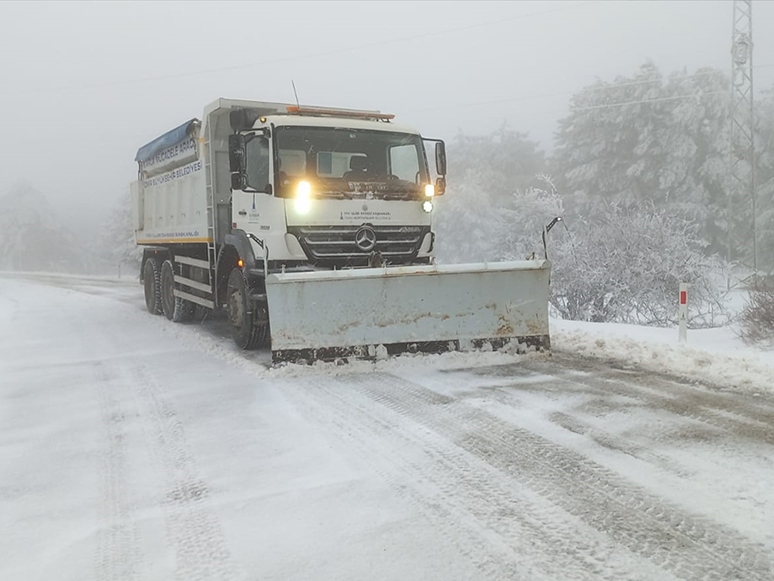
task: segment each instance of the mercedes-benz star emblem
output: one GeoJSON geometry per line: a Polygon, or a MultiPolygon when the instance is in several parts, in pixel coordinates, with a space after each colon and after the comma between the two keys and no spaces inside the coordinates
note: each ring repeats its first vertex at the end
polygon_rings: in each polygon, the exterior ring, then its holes
{"type": "Polygon", "coordinates": [[[376,246],[376,234],[372,227],[364,226],[359,228],[355,234],[355,243],[358,249],[364,252],[369,252],[376,246]]]}

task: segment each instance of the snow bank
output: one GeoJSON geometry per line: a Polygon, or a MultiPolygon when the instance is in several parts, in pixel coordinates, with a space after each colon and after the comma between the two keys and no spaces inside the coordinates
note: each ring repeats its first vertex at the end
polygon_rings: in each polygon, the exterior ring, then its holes
{"type": "Polygon", "coordinates": [[[551,319],[552,345],[555,351],[602,359],[612,359],[647,370],[671,374],[691,380],[705,382],[724,389],[743,390],[754,394],[764,391],[774,392],[774,352],[767,352],[745,345],[731,327],[697,330],[689,330],[687,344],[679,345],[677,328],[657,328],[607,323],[591,323],[551,319]]]}

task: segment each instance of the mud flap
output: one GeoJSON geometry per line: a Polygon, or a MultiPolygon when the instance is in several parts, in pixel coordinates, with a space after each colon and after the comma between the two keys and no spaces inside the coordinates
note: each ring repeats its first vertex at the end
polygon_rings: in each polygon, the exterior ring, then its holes
{"type": "Polygon", "coordinates": [[[548,313],[550,263],[546,259],[495,263],[374,268],[277,274],[268,275],[266,285],[271,331],[272,358],[274,362],[328,360],[350,357],[377,358],[405,351],[436,352],[482,348],[499,348],[510,343],[542,349],[550,348],[548,313]]]}

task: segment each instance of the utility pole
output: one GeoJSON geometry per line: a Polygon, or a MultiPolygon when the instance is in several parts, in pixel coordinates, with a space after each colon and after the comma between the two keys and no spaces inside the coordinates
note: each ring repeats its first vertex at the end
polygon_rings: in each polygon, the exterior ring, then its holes
{"type": "Polygon", "coordinates": [[[733,0],[732,57],[731,90],[730,173],[727,209],[728,251],[729,261],[735,260],[752,267],[756,282],[758,270],[757,225],[757,197],[755,175],[756,162],[754,136],[753,57],[752,24],[752,0],[733,0]]]}

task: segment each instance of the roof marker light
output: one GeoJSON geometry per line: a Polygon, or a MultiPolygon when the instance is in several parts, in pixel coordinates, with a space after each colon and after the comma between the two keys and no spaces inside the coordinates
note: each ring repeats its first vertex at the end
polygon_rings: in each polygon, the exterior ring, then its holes
{"type": "Polygon", "coordinates": [[[344,117],[351,118],[372,119],[384,121],[389,121],[395,118],[395,114],[388,114],[377,111],[371,111],[333,108],[323,107],[291,106],[287,106],[287,113],[292,114],[318,116],[344,117]]]}

